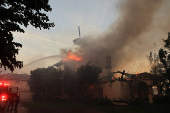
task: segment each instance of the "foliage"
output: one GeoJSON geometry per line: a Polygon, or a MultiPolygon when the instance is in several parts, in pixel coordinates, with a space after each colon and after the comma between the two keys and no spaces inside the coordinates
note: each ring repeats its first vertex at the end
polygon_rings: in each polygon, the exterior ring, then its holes
{"type": "Polygon", "coordinates": [[[76,72],[69,69],[68,69],[64,70],[64,71],[62,79],[62,85],[65,91],[69,96],[70,98],[74,98],[76,94],[76,72]]]}
{"type": "Polygon", "coordinates": [[[100,72],[101,74],[102,70],[100,67],[96,66],[90,64],[90,62],[85,65],[83,65],[77,69],[77,88],[78,94],[82,97],[86,97],[87,95],[87,90],[90,86],[91,85],[95,83],[97,80],[100,72]]]}
{"type": "Polygon", "coordinates": [[[33,98],[34,100],[38,99],[38,100],[42,99],[42,100],[46,99],[50,99],[50,98],[54,100],[57,99],[59,99],[59,96],[64,96],[66,95],[62,95],[62,87],[64,90],[65,94],[66,94],[70,97],[68,98],[73,100],[80,99],[90,98],[87,91],[90,85],[95,83],[98,78],[100,72],[101,74],[101,68],[97,67],[99,66],[90,65],[90,63],[85,64],[87,65],[83,65],[76,70],[78,71],[69,70],[71,69],[66,69],[63,71],[56,69],[53,67],[43,68],[39,68],[34,70],[30,72],[31,74],[31,76],[29,82],[30,86],[30,90],[34,93],[33,98]]]}
{"type": "Polygon", "coordinates": [[[146,100],[141,98],[135,98],[131,100],[130,99],[128,103],[130,104],[128,105],[140,105],[138,106],[145,104],[143,103],[150,100],[146,100]]]}
{"type": "Polygon", "coordinates": [[[26,27],[30,24],[36,28],[50,29],[49,28],[54,26],[54,23],[48,23],[49,19],[47,15],[44,13],[42,12],[47,12],[52,10],[49,4],[48,3],[49,0],[1,0],[0,3],[0,13],[1,11],[0,18],[0,65],[2,68],[2,65],[5,69],[8,68],[12,71],[14,71],[14,68],[20,68],[23,66],[23,62],[21,61],[17,61],[16,58],[16,54],[18,54],[19,48],[23,46],[19,43],[15,42],[13,42],[13,38],[14,38],[12,33],[15,32],[19,32],[24,33],[24,30],[18,25],[21,25],[26,27]]]}
{"type": "Polygon", "coordinates": [[[63,72],[63,71],[58,70],[53,67],[50,67],[46,68],[39,68],[34,70],[30,72],[31,74],[31,76],[29,82],[31,92],[35,93],[34,94],[34,97],[38,97],[38,96],[42,98],[40,99],[47,99],[54,98],[60,95],[61,95],[61,79],[63,72]]]}
{"type": "Polygon", "coordinates": [[[107,97],[103,98],[93,100],[95,104],[104,106],[113,105],[111,100],[107,98],[109,97],[105,96],[107,97]]]}
{"type": "Polygon", "coordinates": [[[101,74],[102,70],[100,67],[92,65],[90,65],[90,62],[85,65],[83,65],[77,69],[77,76],[78,82],[82,85],[87,84],[85,85],[90,85],[95,83],[98,78],[100,72],[101,74]]]}
{"type": "Polygon", "coordinates": [[[158,56],[155,52],[153,56],[153,54],[151,51],[149,57],[147,54],[147,58],[150,63],[150,68],[151,66],[150,72],[154,74],[155,75],[162,75],[162,70],[163,64],[161,63],[159,59],[159,54],[158,56]]]}
{"type": "Polygon", "coordinates": [[[163,87],[166,86],[166,88],[164,88],[165,94],[170,96],[170,87],[169,89],[170,84],[169,79],[170,81],[170,51],[169,53],[170,49],[170,34],[168,31],[168,38],[165,40],[163,40],[165,44],[164,45],[164,50],[162,47],[159,51],[159,56],[160,60],[164,66],[165,72],[163,75],[164,75],[163,81],[164,81],[163,87]]]}
{"type": "Polygon", "coordinates": [[[168,96],[161,96],[163,97],[158,97],[153,99],[153,103],[158,104],[169,104],[170,102],[170,97],[168,96]]]}

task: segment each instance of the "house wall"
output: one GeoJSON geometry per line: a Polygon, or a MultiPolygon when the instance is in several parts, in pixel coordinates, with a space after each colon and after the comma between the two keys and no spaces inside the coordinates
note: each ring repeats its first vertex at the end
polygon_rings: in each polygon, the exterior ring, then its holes
{"type": "Polygon", "coordinates": [[[20,84],[20,89],[18,90],[31,90],[29,89],[28,80],[22,80],[20,84]]]}
{"type": "Polygon", "coordinates": [[[121,86],[121,99],[128,101],[128,100],[132,98],[131,89],[130,88],[130,84],[129,83],[125,81],[123,82],[119,81],[121,86]]]}
{"type": "Polygon", "coordinates": [[[29,91],[22,91],[18,92],[20,93],[20,100],[32,100],[32,93],[29,91]]]}
{"type": "Polygon", "coordinates": [[[93,87],[93,96],[94,98],[98,98],[100,97],[100,93],[99,88],[102,88],[103,91],[102,95],[104,99],[106,95],[109,99],[114,100],[120,100],[118,99],[129,100],[131,97],[131,91],[129,85],[129,83],[128,82],[120,81],[116,81],[112,83],[109,82],[100,84],[96,84],[91,87],[92,89],[93,87]]]}

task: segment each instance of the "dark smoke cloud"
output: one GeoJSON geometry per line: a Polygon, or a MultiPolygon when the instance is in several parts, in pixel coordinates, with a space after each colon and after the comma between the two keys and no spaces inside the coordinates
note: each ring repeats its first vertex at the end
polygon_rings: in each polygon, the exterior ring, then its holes
{"type": "Polygon", "coordinates": [[[139,65],[137,60],[142,54],[146,59],[146,54],[143,54],[145,50],[149,49],[145,45],[146,41],[148,41],[147,37],[141,37],[144,36],[151,36],[149,35],[145,35],[152,27],[155,14],[160,7],[163,1],[164,0],[122,0],[117,6],[118,10],[120,13],[119,17],[116,22],[115,22],[108,27],[107,31],[106,31],[96,38],[88,37],[80,39],[78,44],[79,46],[77,53],[83,57],[83,61],[84,63],[90,61],[94,64],[104,67],[105,65],[105,58],[108,53],[112,56],[112,66],[114,71],[126,69],[125,68],[126,66],[133,65],[139,65]]]}

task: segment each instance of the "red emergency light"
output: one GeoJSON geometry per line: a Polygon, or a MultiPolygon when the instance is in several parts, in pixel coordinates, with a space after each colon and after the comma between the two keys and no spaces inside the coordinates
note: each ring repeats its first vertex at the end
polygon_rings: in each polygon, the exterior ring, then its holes
{"type": "Polygon", "coordinates": [[[0,83],[0,87],[1,85],[5,86],[9,86],[9,84],[5,83],[0,83]]]}
{"type": "Polygon", "coordinates": [[[4,95],[3,94],[1,98],[3,98],[0,100],[5,101],[6,101],[6,96],[4,95]]]}

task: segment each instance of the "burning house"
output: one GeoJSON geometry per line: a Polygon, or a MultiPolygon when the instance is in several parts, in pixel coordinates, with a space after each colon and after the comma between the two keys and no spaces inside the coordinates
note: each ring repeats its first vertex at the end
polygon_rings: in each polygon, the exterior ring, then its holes
{"type": "Polygon", "coordinates": [[[111,57],[112,56],[108,55],[106,57],[106,65],[104,69],[103,70],[102,74],[100,74],[98,83],[94,84],[90,87],[91,95],[93,95],[93,98],[105,98],[107,95],[107,99],[108,98],[112,100],[120,100],[118,99],[128,100],[130,96],[131,98],[131,93],[129,89],[129,83],[125,81],[115,81],[115,78],[112,71],[111,62],[111,57]]]}
{"type": "MultiPolygon", "coordinates": [[[[113,72],[112,73],[112,68],[111,63],[113,66],[111,55],[106,55],[105,60],[105,66],[102,67],[104,67],[101,74],[100,74],[97,82],[96,83],[96,84],[91,85],[89,90],[88,93],[94,98],[103,98],[107,97],[107,98],[112,100],[113,101],[127,101],[131,100],[135,98],[140,98],[145,100],[151,103],[153,103],[153,98],[155,98],[161,96],[160,88],[161,84],[160,79],[161,81],[161,76],[157,76],[149,73],[144,72],[146,73],[130,74],[124,72],[126,71],[120,72],[121,71],[113,72]],[[122,76],[118,78],[115,78],[114,74],[116,73],[120,73],[122,76]]],[[[76,54],[72,53],[72,51],[68,51],[67,54],[67,56],[65,57],[59,62],[53,65],[55,66],[59,69],[64,70],[68,68],[73,69],[71,70],[76,70],[78,66],[80,66],[82,62],[82,58],[77,56],[76,54]]],[[[84,58],[89,61],[88,57],[83,55],[83,59],[84,58]]],[[[104,62],[100,60],[97,61],[101,61],[97,63],[104,62]]],[[[91,57],[93,56],[88,55],[91,57]]]]}
{"type": "MultiPolygon", "coordinates": [[[[145,100],[151,103],[153,103],[153,98],[155,98],[161,96],[160,88],[161,84],[160,79],[161,81],[161,76],[157,76],[149,73],[143,73],[129,74],[124,72],[126,71],[120,72],[121,71],[113,72],[112,71],[112,65],[111,67],[112,62],[111,55],[107,55],[105,58],[105,67],[103,66],[104,67],[101,74],[100,74],[97,82],[96,83],[96,84],[91,85],[89,90],[88,93],[94,98],[103,98],[107,97],[107,98],[112,100],[113,101],[119,101],[124,100],[122,101],[127,101],[131,100],[135,98],[140,98],[145,100]],[[116,79],[114,75],[116,73],[118,73],[122,75],[121,77],[117,78],[116,79]]],[[[73,53],[70,51],[68,51],[67,56],[62,60],[54,65],[55,66],[59,69],[64,70],[68,68],[69,68],[72,70],[76,70],[78,66],[80,66],[82,62],[82,58],[77,56],[73,53]]]]}
{"type": "Polygon", "coordinates": [[[162,76],[158,76],[148,73],[130,74],[123,72],[118,72],[120,71],[115,72],[111,72],[111,56],[109,55],[107,56],[106,57],[106,65],[103,73],[100,77],[98,83],[94,84],[90,86],[90,92],[94,99],[95,98],[103,98],[107,97],[107,98],[112,100],[113,101],[127,101],[131,100],[135,98],[139,98],[149,102],[152,103],[153,103],[153,99],[162,95],[160,89],[161,83],[160,81],[162,76]],[[121,73],[122,75],[122,77],[116,80],[113,74],[115,73],[121,73]],[[129,76],[123,78],[124,75],[129,76]]]}
{"type": "MultiPolygon", "coordinates": [[[[124,72],[126,71],[120,72],[121,71],[113,72],[112,73],[111,60],[111,56],[107,54],[105,62],[106,64],[105,68],[103,68],[102,72],[99,76],[98,80],[96,83],[96,84],[91,85],[89,91],[90,95],[94,98],[103,98],[107,97],[107,98],[112,100],[113,101],[127,101],[131,100],[135,98],[140,98],[145,100],[151,103],[153,103],[153,98],[155,98],[161,96],[160,88],[161,84],[160,79],[161,81],[161,76],[157,76],[149,73],[144,73],[130,74],[124,72]],[[118,78],[115,78],[114,75],[116,73],[120,73],[122,76],[118,78]],[[156,90],[156,94],[155,92],[156,90]]],[[[59,69],[64,70],[68,68],[69,68],[76,71],[78,65],[79,67],[81,62],[77,62],[82,60],[82,58],[80,57],[78,57],[70,52],[71,53],[68,52],[67,58],[64,59],[54,65],[55,66],[59,69]]],[[[64,93],[64,88],[63,91],[64,93]]]]}
{"type": "MultiPolygon", "coordinates": [[[[99,78],[99,82],[91,86],[91,92],[94,98],[99,98],[107,96],[110,100],[121,100],[119,99],[128,100],[134,98],[145,98],[152,103],[152,98],[154,97],[152,89],[153,86],[157,87],[157,92],[158,92],[157,96],[161,95],[160,89],[160,77],[149,73],[131,74],[130,78],[126,79],[122,77],[116,81],[112,71],[112,67],[117,70],[124,69],[129,70],[132,66],[136,70],[141,70],[145,66],[141,66],[146,62],[138,59],[143,59],[142,55],[146,54],[146,49],[151,48],[150,44],[152,43],[151,40],[147,40],[155,33],[155,28],[159,28],[156,30],[161,32],[164,30],[158,29],[161,27],[154,27],[159,25],[158,21],[161,20],[157,18],[158,13],[157,12],[162,1],[155,1],[153,0],[149,2],[147,1],[142,1],[134,0],[131,2],[123,2],[120,9],[119,9],[121,13],[118,18],[114,23],[110,25],[107,31],[94,38],[90,37],[82,38],[78,38],[73,41],[78,47],[77,51],[82,54],[82,57],[88,61],[93,61],[93,64],[100,66],[100,67],[105,65],[103,62],[106,54],[111,54],[109,55],[114,56],[111,64],[111,57],[108,55],[106,58],[106,65],[103,71],[99,78]],[[122,65],[122,62],[126,62],[126,65],[122,65]],[[145,44],[148,43],[148,45],[145,44]]],[[[58,67],[63,69],[67,67],[67,62],[60,61],[62,62],[55,64],[58,67]]],[[[75,65],[71,65],[71,67],[75,67],[75,65]]],[[[162,22],[161,23],[162,26],[162,22]]]]}
{"type": "Polygon", "coordinates": [[[105,98],[106,96],[110,99],[114,101],[120,101],[122,100],[127,101],[136,98],[140,98],[145,100],[146,101],[150,101],[148,102],[153,103],[153,98],[155,98],[161,96],[162,94],[160,90],[161,83],[160,80],[161,77],[152,75],[153,74],[147,73],[142,73],[135,75],[131,75],[135,78],[133,79],[128,79],[112,81],[103,82],[96,84],[92,85],[91,88],[92,94],[94,98],[105,98]]]}

